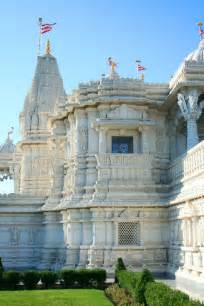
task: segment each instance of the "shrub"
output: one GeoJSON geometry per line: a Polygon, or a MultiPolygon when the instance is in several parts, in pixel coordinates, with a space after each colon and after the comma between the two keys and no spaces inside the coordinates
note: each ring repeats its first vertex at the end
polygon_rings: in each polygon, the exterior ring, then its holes
{"type": "Polygon", "coordinates": [[[56,272],[48,271],[43,271],[40,273],[40,277],[44,288],[52,288],[55,284],[58,278],[58,276],[56,272]]]}
{"type": "Polygon", "coordinates": [[[139,272],[137,273],[125,270],[122,270],[117,272],[117,276],[118,282],[120,287],[127,289],[129,293],[130,293],[133,298],[135,298],[135,289],[136,283],[138,278],[141,273],[142,272],[139,272]]]}
{"type": "Polygon", "coordinates": [[[92,287],[103,288],[107,275],[106,270],[100,269],[95,269],[91,270],[86,270],[89,271],[89,285],[92,287]]]}
{"type": "Polygon", "coordinates": [[[71,270],[62,270],[60,273],[60,277],[62,281],[63,286],[66,288],[71,288],[75,287],[76,279],[76,272],[77,271],[69,269],[71,270]]]}
{"type": "Polygon", "coordinates": [[[145,296],[146,302],[148,306],[173,306],[171,305],[181,306],[188,305],[189,299],[188,295],[185,294],[180,291],[171,289],[171,288],[166,285],[162,283],[156,282],[151,282],[146,285],[145,294],[145,296]]]}
{"type": "Polygon", "coordinates": [[[153,276],[149,270],[146,269],[141,272],[133,272],[125,270],[122,270],[117,273],[118,281],[120,287],[127,289],[136,302],[145,304],[145,292],[146,284],[149,282],[153,282],[154,280],[153,276]]]}
{"type": "Polygon", "coordinates": [[[17,286],[20,281],[20,273],[16,271],[6,271],[8,272],[3,272],[2,285],[5,289],[9,289],[13,290],[17,288],[17,286]]]}
{"type": "Polygon", "coordinates": [[[117,259],[116,269],[117,271],[126,270],[126,267],[124,263],[122,258],[121,257],[117,259]]]}
{"type": "Polygon", "coordinates": [[[105,292],[107,296],[114,304],[114,305],[121,306],[141,306],[141,304],[137,304],[135,303],[133,298],[128,293],[124,288],[121,288],[117,285],[119,284],[114,284],[109,287],[105,289],[105,292]]]}
{"type": "Polygon", "coordinates": [[[3,284],[3,279],[2,281],[4,269],[3,266],[2,261],[0,256],[0,288],[1,288],[3,284]]]}
{"type": "Polygon", "coordinates": [[[40,272],[34,271],[27,271],[23,273],[22,278],[24,285],[26,289],[35,289],[40,279],[40,272]]]}
{"type": "Polygon", "coordinates": [[[93,287],[102,288],[106,279],[106,271],[102,269],[81,269],[79,270],[63,270],[60,275],[62,280],[62,282],[65,288],[71,288],[75,287],[84,288],[88,288],[93,287]]]}
{"type": "Polygon", "coordinates": [[[145,296],[145,290],[147,283],[152,282],[154,282],[154,279],[152,274],[149,270],[145,269],[142,271],[143,272],[139,274],[135,284],[135,300],[139,303],[146,303],[145,296]]]}
{"type": "Polygon", "coordinates": [[[203,306],[204,304],[198,301],[189,300],[189,302],[184,306],[203,306]]]}
{"type": "Polygon", "coordinates": [[[127,270],[126,269],[126,267],[124,263],[122,258],[121,257],[117,259],[117,263],[115,269],[115,281],[117,284],[118,280],[117,275],[119,271],[127,270]]]}
{"type": "Polygon", "coordinates": [[[89,287],[89,280],[91,273],[91,271],[89,270],[84,269],[80,269],[75,271],[76,275],[77,286],[81,288],[85,288],[89,287]]]}
{"type": "Polygon", "coordinates": [[[4,272],[4,270],[1,257],[0,258],[0,272],[4,272]]]}
{"type": "Polygon", "coordinates": [[[204,304],[198,301],[189,300],[189,296],[186,294],[178,290],[175,290],[162,283],[156,282],[154,283],[148,283],[145,290],[145,295],[146,301],[148,306],[173,306],[171,305],[180,306],[199,306],[204,305],[204,304]]]}

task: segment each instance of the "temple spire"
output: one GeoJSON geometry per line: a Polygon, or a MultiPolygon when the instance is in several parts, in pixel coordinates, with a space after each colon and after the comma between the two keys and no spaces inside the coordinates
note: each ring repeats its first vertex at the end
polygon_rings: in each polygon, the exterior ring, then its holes
{"type": "Polygon", "coordinates": [[[46,55],[50,55],[51,53],[51,48],[49,38],[46,43],[46,50],[45,51],[46,55]]]}

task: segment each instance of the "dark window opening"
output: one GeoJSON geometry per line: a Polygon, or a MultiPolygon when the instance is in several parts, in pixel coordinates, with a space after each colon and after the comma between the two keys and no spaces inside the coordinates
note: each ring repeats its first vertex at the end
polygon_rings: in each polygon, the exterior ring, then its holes
{"type": "Polygon", "coordinates": [[[120,153],[122,154],[133,153],[133,138],[132,136],[128,137],[120,136],[112,136],[112,153],[120,153]]]}

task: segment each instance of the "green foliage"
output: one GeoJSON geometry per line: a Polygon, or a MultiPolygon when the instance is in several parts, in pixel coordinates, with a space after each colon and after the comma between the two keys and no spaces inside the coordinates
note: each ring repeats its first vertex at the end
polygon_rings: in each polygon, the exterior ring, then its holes
{"type": "Polygon", "coordinates": [[[40,279],[40,272],[36,271],[26,271],[22,274],[22,278],[24,285],[25,289],[35,289],[40,279]]]}
{"type": "Polygon", "coordinates": [[[65,288],[73,288],[75,287],[76,279],[76,274],[75,270],[71,270],[72,269],[68,270],[63,270],[60,272],[60,276],[62,283],[65,288]]]}
{"type": "Polygon", "coordinates": [[[122,258],[121,257],[117,259],[116,269],[117,271],[126,270],[126,267],[124,263],[122,258]]]}
{"type": "Polygon", "coordinates": [[[117,284],[118,280],[117,275],[119,271],[127,270],[126,269],[126,267],[124,263],[122,258],[121,257],[117,259],[117,263],[115,269],[115,281],[117,284]]]}
{"type": "Polygon", "coordinates": [[[187,306],[203,306],[204,304],[204,303],[202,303],[198,301],[189,300],[189,303],[188,301],[187,306]]]}
{"type": "Polygon", "coordinates": [[[126,289],[122,288],[119,287],[118,284],[114,284],[105,289],[105,293],[114,304],[114,305],[121,306],[141,306],[142,304],[135,303],[133,298],[128,292],[126,289]]]}
{"type": "Polygon", "coordinates": [[[4,269],[1,257],[0,258],[0,273],[5,271],[4,270],[4,269]]]}
{"type": "Polygon", "coordinates": [[[142,271],[143,272],[139,274],[135,284],[135,300],[139,303],[145,303],[145,290],[147,283],[152,282],[154,282],[154,279],[152,274],[149,270],[145,269],[142,271]]]}
{"type": "Polygon", "coordinates": [[[181,291],[172,289],[166,285],[162,283],[156,282],[151,282],[146,285],[145,294],[145,296],[146,302],[148,306],[199,306],[203,305],[203,304],[197,301],[193,301],[189,300],[189,296],[181,291]]]}
{"type": "Polygon", "coordinates": [[[95,287],[98,288],[102,288],[106,279],[106,271],[102,269],[95,269],[91,270],[87,269],[81,269],[79,270],[62,270],[60,274],[60,277],[65,288],[91,288],[95,287]]]}
{"type": "Polygon", "coordinates": [[[4,270],[1,258],[0,256],[0,288],[1,288],[3,284],[3,280],[2,277],[3,279],[3,274],[4,270]]]}
{"type": "Polygon", "coordinates": [[[99,269],[89,269],[91,270],[86,270],[89,276],[88,282],[89,286],[89,287],[102,288],[104,287],[104,284],[107,276],[106,271],[107,270],[99,269]]]}
{"type": "Polygon", "coordinates": [[[133,298],[135,298],[135,288],[137,280],[141,273],[142,272],[137,272],[137,273],[125,270],[122,270],[117,272],[117,276],[118,282],[120,287],[127,289],[129,293],[130,293],[133,298]]]}
{"type": "Polygon", "coordinates": [[[145,269],[141,272],[134,272],[123,270],[118,272],[117,274],[118,282],[120,286],[121,287],[127,289],[128,291],[135,300],[136,302],[145,304],[145,294],[144,296],[146,284],[149,282],[153,282],[155,280],[154,279],[150,271],[146,269],[145,269]]]}
{"type": "Polygon", "coordinates": [[[3,272],[2,282],[2,286],[6,289],[10,289],[12,290],[16,289],[18,284],[20,281],[20,273],[16,271],[6,271],[8,272],[3,272]]]}
{"type": "Polygon", "coordinates": [[[55,284],[58,278],[58,274],[56,272],[50,271],[43,271],[40,273],[40,277],[44,288],[48,289],[49,288],[53,288],[53,287],[55,284]]]}

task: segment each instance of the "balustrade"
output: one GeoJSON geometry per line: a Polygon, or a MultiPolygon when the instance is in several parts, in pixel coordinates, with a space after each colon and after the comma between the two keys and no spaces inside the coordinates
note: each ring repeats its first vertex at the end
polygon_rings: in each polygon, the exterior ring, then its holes
{"type": "Polygon", "coordinates": [[[194,176],[198,174],[202,171],[204,170],[204,140],[190,150],[184,155],[180,157],[175,159],[170,165],[169,170],[169,177],[170,181],[173,181],[188,178],[192,176],[194,176]]]}
{"type": "Polygon", "coordinates": [[[149,154],[108,154],[104,154],[96,155],[97,160],[98,174],[98,180],[106,181],[107,180],[150,180],[152,176],[152,172],[153,164],[152,166],[153,159],[153,155],[149,154]]]}

